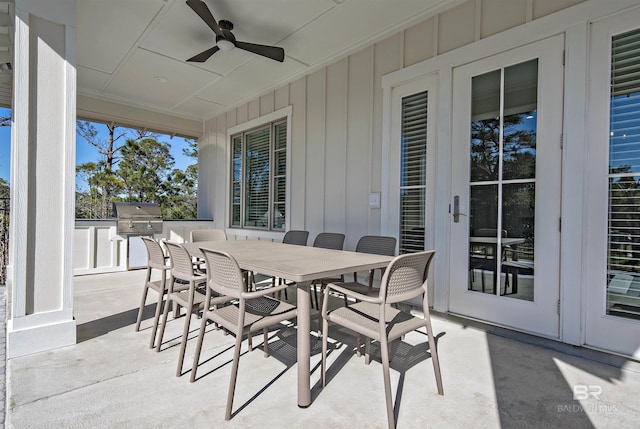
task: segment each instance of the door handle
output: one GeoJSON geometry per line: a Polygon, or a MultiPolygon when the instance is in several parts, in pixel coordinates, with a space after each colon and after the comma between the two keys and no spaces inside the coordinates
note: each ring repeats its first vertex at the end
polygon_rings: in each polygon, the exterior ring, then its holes
{"type": "Polygon", "coordinates": [[[462,216],[468,216],[465,214],[460,212],[460,198],[458,195],[454,196],[453,213],[453,219],[454,223],[459,223],[459,217],[462,216]]]}

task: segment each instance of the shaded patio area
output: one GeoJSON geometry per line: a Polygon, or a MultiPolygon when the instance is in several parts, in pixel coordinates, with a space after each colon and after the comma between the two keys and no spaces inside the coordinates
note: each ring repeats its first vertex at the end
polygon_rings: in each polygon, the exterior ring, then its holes
{"type": "MultiPolygon", "coordinates": [[[[244,342],[232,420],[224,422],[224,410],[235,338],[211,328],[205,336],[197,382],[188,383],[199,323],[193,317],[183,377],[174,377],[183,319],[169,321],[161,353],[148,348],[155,296],[150,292],[141,332],[133,331],[145,272],[137,271],[75,277],[74,304],[78,341],[77,345],[9,360],[7,364],[7,427],[87,428],[118,427],[155,428],[193,427],[328,428],[386,428],[382,372],[378,350],[374,346],[372,363],[368,366],[354,354],[355,338],[350,332],[332,328],[327,387],[320,389],[320,342],[312,342],[312,406],[301,410],[296,404],[295,327],[270,332],[270,358],[263,358],[260,335],[253,339],[257,349],[249,353],[244,342]]],[[[637,396],[640,391],[640,364],[610,355],[574,347],[437,313],[431,316],[437,338],[445,395],[438,396],[425,334],[414,332],[398,345],[391,366],[398,428],[440,428],[485,427],[522,428],[559,427],[567,428],[636,427],[640,412],[637,396]]],[[[288,298],[296,296],[292,288],[288,298]]]]}

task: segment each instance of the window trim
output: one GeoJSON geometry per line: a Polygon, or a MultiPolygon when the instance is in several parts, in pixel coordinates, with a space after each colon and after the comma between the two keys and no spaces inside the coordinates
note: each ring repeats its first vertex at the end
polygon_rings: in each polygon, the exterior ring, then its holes
{"type": "Polygon", "coordinates": [[[436,173],[437,117],[437,110],[438,86],[437,74],[431,73],[409,82],[403,81],[388,86],[386,98],[388,111],[382,115],[386,118],[383,123],[383,138],[382,151],[383,155],[382,164],[382,179],[383,201],[387,201],[386,208],[381,211],[381,229],[383,234],[398,237],[397,250],[399,252],[400,236],[400,148],[395,138],[399,135],[401,122],[401,103],[404,96],[426,91],[428,92],[428,106],[429,116],[427,120],[427,175],[425,183],[425,197],[432,201],[425,206],[425,248],[434,248],[435,242],[433,233],[435,226],[436,173]]]}
{"type": "Polygon", "coordinates": [[[275,234],[278,236],[282,235],[285,231],[290,229],[291,212],[290,208],[291,192],[291,132],[292,106],[288,106],[283,108],[232,127],[227,128],[226,143],[226,176],[225,180],[226,184],[225,199],[225,226],[237,233],[246,233],[248,235],[256,235],[275,234]],[[280,121],[286,121],[286,161],[287,165],[286,174],[285,208],[287,214],[283,231],[267,229],[257,229],[241,227],[235,227],[231,225],[232,193],[232,159],[233,155],[232,138],[235,134],[243,133],[266,126],[271,126],[280,121]]]}

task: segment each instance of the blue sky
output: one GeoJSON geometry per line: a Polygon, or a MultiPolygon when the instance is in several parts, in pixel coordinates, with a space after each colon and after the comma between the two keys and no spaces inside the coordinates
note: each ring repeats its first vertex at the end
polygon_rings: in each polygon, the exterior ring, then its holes
{"type": "MultiPolygon", "coordinates": [[[[3,178],[6,182],[10,182],[10,163],[11,127],[0,127],[0,178],[3,178]]],[[[169,143],[171,147],[171,154],[173,155],[175,162],[174,168],[184,169],[189,165],[193,163],[193,159],[186,157],[182,154],[182,150],[186,145],[185,139],[178,137],[171,138],[166,135],[161,135],[158,140],[169,143]]],[[[76,146],[76,165],[91,161],[97,161],[99,158],[97,150],[77,135],[76,146]]],[[[102,124],[94,124],[100,135],[106,139],[106,127],[102,124]]],[[[8,116],[10,113],[10,109],[0,108],[0,116],[8,116]]]]}

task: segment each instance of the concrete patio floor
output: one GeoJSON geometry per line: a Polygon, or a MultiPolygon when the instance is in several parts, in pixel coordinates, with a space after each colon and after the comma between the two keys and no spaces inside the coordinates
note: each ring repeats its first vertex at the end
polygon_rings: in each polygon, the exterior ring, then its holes
{"type": "MultiPolygon", "coordinates": [[[[386,428],[382,370],[376,347],[369,367],[354,352],[355,336],[335,328],[329,332],[335,347],[330,351],[327,387],[320,389],[320,345],[316,341],[312,358],[312,405],[306,409],[296,407],[295,329],[290,327],[270,332],[270,358],[263,358],[260,335],[253,340],[258,349],[248,352],[244,341],[232,420],[223,420],[234,341],[233,337],[211,329],[206,334],[196,383],[188,382],[199,323],[192,315],[191,333],[182,377],[175,377],[179,340],[184,318],[169,320],[161,353],[149,349],[150,329],[156,296],[151,290],[141,331],[133,331],[145,272],[141,270],[127,272],[75,277],[74,306],[78,338],[77,345],[9,360],[7,364],[7,428],[324,428],[386,428]]],[[[640,424],[640,364],[610,355],[517,333],[446,315],[432,315],[442,370],[445,396],[438,396],[425,333],[411,333],[397,348],[391,370],[398,428],[637,428],[640,424]]],[[[296,296],[292,287],[288,297],[296,296]]]]}

